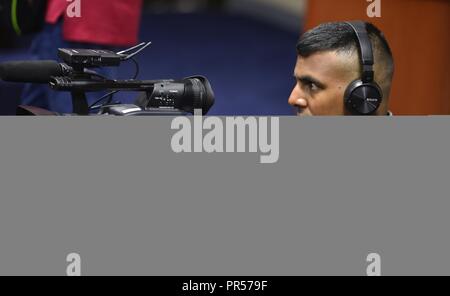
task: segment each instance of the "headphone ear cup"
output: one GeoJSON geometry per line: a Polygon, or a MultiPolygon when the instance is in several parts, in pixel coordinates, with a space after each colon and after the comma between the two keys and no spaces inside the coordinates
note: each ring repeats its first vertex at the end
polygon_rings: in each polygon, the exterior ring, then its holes
{"type": "Polygon", "coordinates": [[[377,84],[373,83],[365,83],[360,80],[354,80],[348,87],[345,92],[344,97],[344,101],[346,108],[354,114],[361,115],[369,115],[373,113],[378,109],[381,104],[382,100],[382,92],[380,88],[377,84]]]}

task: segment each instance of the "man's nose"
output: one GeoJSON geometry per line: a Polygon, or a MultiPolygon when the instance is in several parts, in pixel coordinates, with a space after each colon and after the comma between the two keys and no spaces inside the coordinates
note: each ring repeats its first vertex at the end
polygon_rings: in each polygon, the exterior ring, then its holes
{"type": "Polygon", "coordinates": [[[293,90],[288,100],[288,102],[291,106],[298,107],[303,109],[308,107],[308,105],[307,101],[302,94],[302,93],[298,85],[296,85],[293,90]]]}

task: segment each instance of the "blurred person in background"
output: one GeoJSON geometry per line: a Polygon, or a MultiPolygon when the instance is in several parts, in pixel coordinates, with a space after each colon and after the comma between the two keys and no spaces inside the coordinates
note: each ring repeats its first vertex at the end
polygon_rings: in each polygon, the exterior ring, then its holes
{"type": "MultiPolygon", "coordinates": [[[[37,60],[57,60],[57,48],[77,48],[106,49],[115,50],[120,47],[128,47],[134,45],[138,42],[138,36],[142,6],[142,0],[74,0],[70,1],[64,0],[48,0],[45,18],[46,23],[42,31],[36,35],[31,46],[31,53],[37,60]],[[76,15],[77,9],[80,14],[76,15]]],[[[57,112],[66,113],[72,112],[72,104],[70,94],[63,92],[54,92],[46,85],[27,84],[24,89],[21,100],[21,104],[34,106],[57,112]]],[[[106,68],[101,70],[101,74],[111,77],[115,76],[114,68],[106,68]]],[[[89,103],[93,102],[100,94],[88,94],[89,103]]]]}

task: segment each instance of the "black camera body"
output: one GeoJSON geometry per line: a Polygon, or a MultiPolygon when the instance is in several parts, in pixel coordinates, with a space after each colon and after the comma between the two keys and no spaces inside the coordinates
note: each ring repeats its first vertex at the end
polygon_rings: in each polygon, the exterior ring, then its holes
{"type": "Polygon", "coordinates": [[[125,116],[183,116],[188,113],[172,108],[142,108],[136,105],[132,104],[120,104],[116,105],[110,105],[102,107],[98,115],[104,115],[125,116]]]}
{"type": "MultiPolygon", "coordinates": [[[[213,105],[215,100],[213,91],[207,78],[203,76],[194,76],[178,80],[167,79],[163,80],[136,80],[139,70],[139,65],[133,58],[152,43],[144,42],[129,49],[116,53],[108,50],[86,49],[66,49],[62,48],[58,50],[58,55],[66,63],[59,63],[55,61],[20,61],[0,63],[0,79],[11,82],[46,83],[54,90],[70,92],[72,97],[73,115],[94,115],[93,110],[100,110],[96,115],[138,116],[145,115],[177,115],[189,113],[193,114],[194,110],[201,109],[205,115],[213,105]],[[122,80],[110,79],[90,69],[101,67],[115,67],[130,59],[134,61],[136,66],[136,74],[132,79],[122,80]],[[132,91],[140,93],[134,105],[113,103],[113,95],[120,91],[132,91]],[[86,92],[99,92],[102,91],[110,91],[89,107],[86,97],[86,92]]],[[[19,106],[18,115],[61,115],[51,111],[45,112],[41,109],[28,106],[19,106]]]]}
{"type": "Polygon", "coordinates": [[[85,98],[82,93],[107,90],[115,92],[123,90],[141,92],[134,105],[127,104],[123,105],[117,104],[111,105],[110,101],[104,106],[100,107],[99,114],[108,114],[120,116],[161,115],[177,115],[189,113],[193,114],[195,109],[201,109],[205,115],[214,103],[214,94],[208,80],[203,76],[194,76],[179,80],[138,80],[134,79],[124,80],[117,80],[103,79],[94,72],[85,70],[86,68],[109,67],[118,67],[122,62],[131,58],[142,50],[142,48],[132,55],[125,55],[132,49],[117,53],[109,50],[81,49],[58,49],[58,56],[75,71],[70,75],[61,77],[51,77],[50,86],[54,89],[60,91],[71,91],[73,99],[75,112],[86,115],[86,109],[85,98]]]}
{"type": "MultiPolygon", "coordinates": [[[[96,114],[90,114],[90,116],[128,116],[184,116],[188,114],[182,111],[171,108],[163,109],[165,108],[142,108],[136,105],[132,104],[118,104],[114,105],[108,105],[101,107],[100,112],[96,114]]],[[[19,116],[76,116],[79,114],[69,114],[54,112],[48,110],[33,106],[19,105],[16,110],[16,115],[19,116]]]]}

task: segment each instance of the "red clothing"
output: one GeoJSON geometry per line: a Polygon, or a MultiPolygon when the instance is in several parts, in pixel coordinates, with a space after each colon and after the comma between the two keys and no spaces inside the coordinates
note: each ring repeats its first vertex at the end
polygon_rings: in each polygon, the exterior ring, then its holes
{"type": "Polygon", "coordinates": [[[75,2],[70,2],[66,0],[48,0],[48,5],[46,17],[46,21],[51,24],[55,24],[63,16],[63,38],[67,41],[83,42],[114,46],[127,46],[136,44],[138,40],[138,34],[141,15],[142,0],[79,0],[81,8],[81,17],[69,17],[66,12],[68,5],[75,2]]]}

